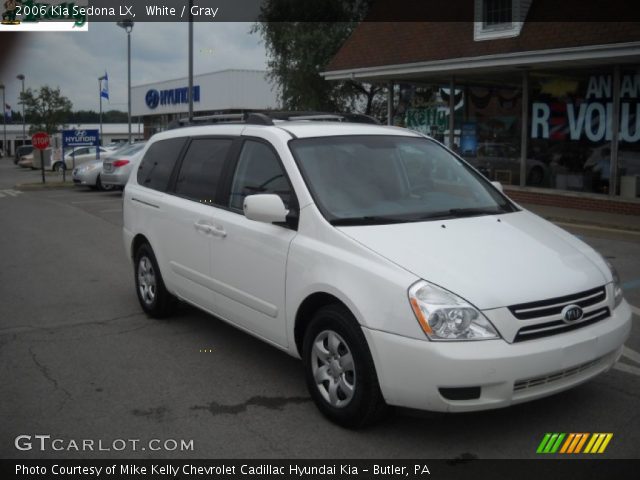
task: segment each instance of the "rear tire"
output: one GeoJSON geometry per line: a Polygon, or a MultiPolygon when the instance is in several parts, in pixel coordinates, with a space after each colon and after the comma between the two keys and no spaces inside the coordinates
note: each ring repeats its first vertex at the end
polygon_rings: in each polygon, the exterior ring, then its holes
{"type": "Polygon", "coordinates": [[[141,306],[146,313],[152,317],[157,318],[162,318],[171,314],[174,301],[172,296],[166,289],[153,251],[149,245],[145,243],[140,246],[136,252],[135,257],[135,269],[134,267],[136,292],[141,306]]]}
{"type": "Polygon", "coordinates": [[[314,401],[321,412],[332,421],[342,426],[350,428],[359,428],[379,422],[390,411],[381,393],[375,368],[366,340],[358,323],[351,313],[342,305],[335,304],[323,307],[315,313],[304,334],[303,357],[307,386],[314,401]]]}
{"type": "Polygon", "coordinates": [[[65,168],[64,163],[62,162],[56,162],[53,167],[53,170],[56,172],[62,172],[65,168]]]}
{"type": "Polygon", "coordinates": [[[100,191],[109,191],[113,190],[115,186],[113,185],[104,185],[101,181],[100,175],[99,174],[96,180],[96,188],[100,191]]]}

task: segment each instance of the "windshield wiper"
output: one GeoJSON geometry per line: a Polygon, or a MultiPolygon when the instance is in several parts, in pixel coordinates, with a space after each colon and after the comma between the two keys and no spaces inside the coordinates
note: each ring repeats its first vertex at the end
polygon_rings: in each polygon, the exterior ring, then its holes
{"type": "Polygon", "coordinates": [[[405,223],[412,220],[401,218],[397,218],[385,216],[363,216],[361,217],[352,217],[332,219],[329,223],[335,226],[348,226],[371,225],[376,225],[400,223],[405,223]]]}
{"type": "Polygon", "coordinates": [[[495,215],[508,212],[507,208],[501,207],[499,209],[491,208],[455,208],[444,211],[428,213],[420,218],[422,219],[454,218],[459,218],[486,215],[495,215]]]}

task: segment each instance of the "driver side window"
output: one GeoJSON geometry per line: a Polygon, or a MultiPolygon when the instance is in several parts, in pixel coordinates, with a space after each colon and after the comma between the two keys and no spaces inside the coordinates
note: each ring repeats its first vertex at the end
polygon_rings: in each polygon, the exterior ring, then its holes
{"type": "Polygon", "coordinates": [[[247,139],[243,145],[231,186],[229,205],[232,209],[242,210],[245,196],[256,194],[276,194],[280,196],[286,208],[290,208],[290,202],[292,198],[292,190],[284,171],[272,149],[263,143],[247,139]]]}

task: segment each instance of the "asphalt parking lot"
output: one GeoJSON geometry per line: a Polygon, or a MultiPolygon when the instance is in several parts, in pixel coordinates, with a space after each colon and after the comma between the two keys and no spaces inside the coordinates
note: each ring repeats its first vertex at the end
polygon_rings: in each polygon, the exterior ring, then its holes
{"type": "Polygon", "coordinates": [[[617,367],[583,386],[549,398],[496,411],[453,415],[401,410],[381,425],[361,431],[351,431],[332,425],[321,416],[307,394],[299,361],[193,308],[182,306],[174,317],[161,321],[149,319],[141,311],[134,292],[132,268],[125,257],[121,237],[121,196],[119,192],[95,192],[82,188],[17,190],[14,184],[38,180],[38,173],[20,170],[4,158],[0,162],[0,396],[0,457],[5,458],[422,458],[532,458],[545,432],[610,432],[614,434],[604,458],[639,458],[640,437],[640,255],[640,232],[616,232],[577,227],[568,229],[604,254],[619,269],[628,302],[635,306],[634,325],[625,353],[617,367]],[[140,439],[136,449],[92,451],[16,450],[14,440],[17,436],[45,434],[65,441],[91,439],[111,448],[115,439],[140,439]],[[176,440],[179,448],[154,451],[144,447],[150,439],[176,440]],[[193,450],[179,451],[180,440],[192,441],[193,450]]]}

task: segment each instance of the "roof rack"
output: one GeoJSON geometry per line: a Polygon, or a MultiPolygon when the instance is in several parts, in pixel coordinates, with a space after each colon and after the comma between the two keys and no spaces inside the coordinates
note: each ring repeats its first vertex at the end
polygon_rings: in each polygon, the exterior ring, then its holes
{"type": "Polygon", "coordinates": [[[266,111],[262,112],[250,112],[230,114],[219,114],[193,117],[190,119],[186,117],[175,120],[169,123],[168,128],[173,129],[182,127],[222,123],[260,125],[273,125],[277,122],[292,121],[327,121],[357,123],[379,124],[380,122],[374,118],[367,115],[355,113],[334,113],[311,111],[266,111]]]}

